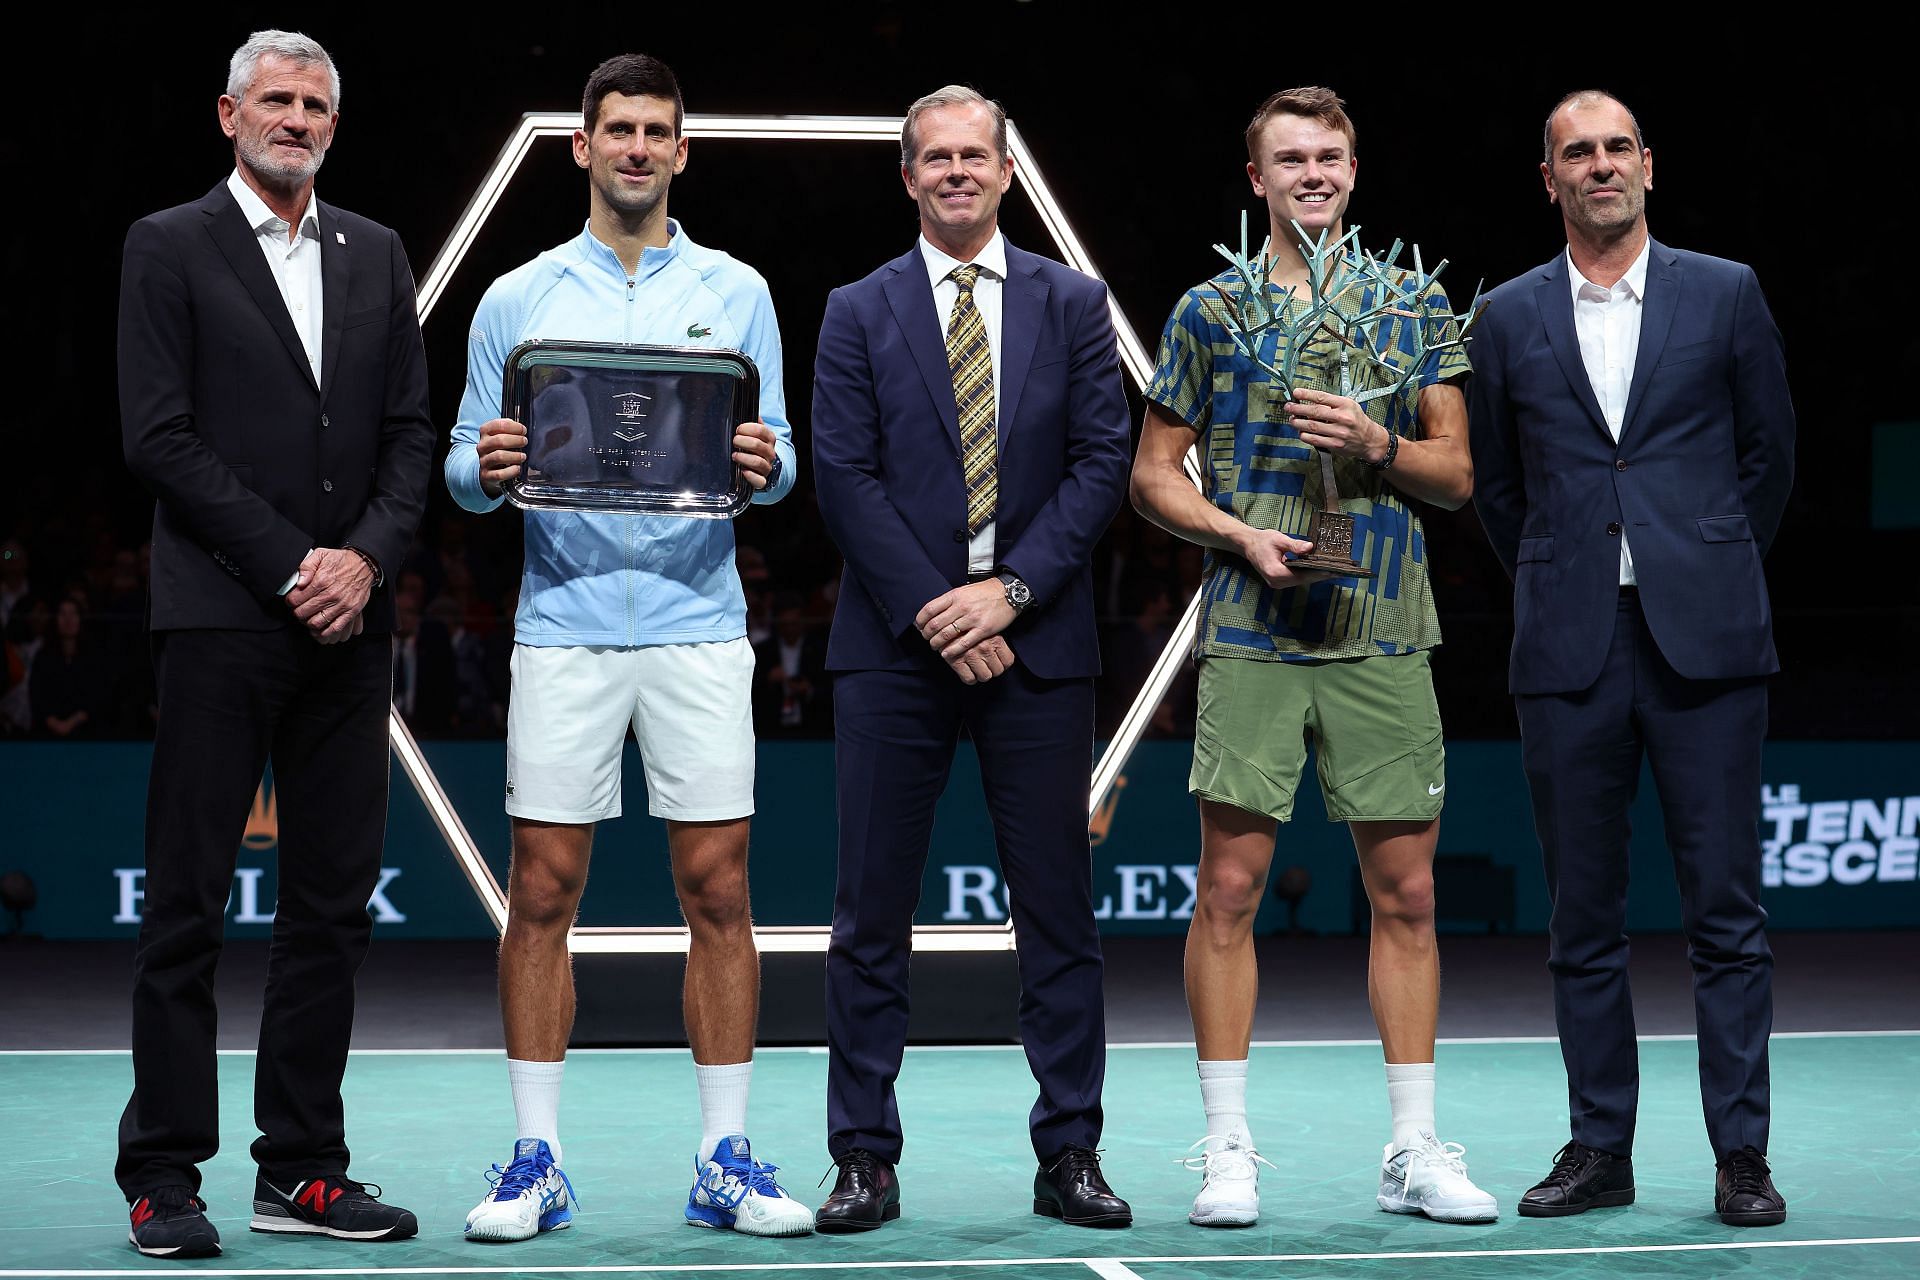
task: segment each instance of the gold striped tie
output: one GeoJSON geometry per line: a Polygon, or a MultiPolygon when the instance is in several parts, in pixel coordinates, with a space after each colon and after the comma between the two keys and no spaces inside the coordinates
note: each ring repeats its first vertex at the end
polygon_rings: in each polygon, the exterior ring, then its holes
{"type": "Polygon", "coordinates": [[[949,323],[946,344],[958,412],[967,503],[967,529],[971,535],[994,519],[997,503],[995,404],[991,357],[985,326],[974,300],[973,289],[981,270],[971,263],[949,273],[959,287],[949,323]]]}

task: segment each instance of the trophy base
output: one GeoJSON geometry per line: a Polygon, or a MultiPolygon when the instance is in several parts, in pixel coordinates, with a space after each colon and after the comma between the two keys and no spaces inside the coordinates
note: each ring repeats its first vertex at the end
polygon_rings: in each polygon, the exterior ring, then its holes
{"type": "Polygon", "coordinates": [[[1341,510],[1322,510],[1313,511],[1313,521],[1308,526],[1308,541],[1313,544],[1313,551],[1287,561],[1295,570],[1312,570],[1318,574],[1331,574],[1337,578],[1373,578],[1373,570],[1354,559],[1354,517],[1341,510]]]}
{"type": "Polygon", "coordinates": [[[1291,557],[1288,561],[1288,566],[1297,572],[1306,571],[1327,573],[1334,576],[1369,579],[1375,576],[1373,571],[1353,561],[1337,556],[1323,556],[1317,552],[1291,557]]]}
{"type": "Polygon", "coordinates": [[[1311,552],[1291,558],[1288,564],[1295,569],[1327,573],[1336,576],[1369,579],[1375,576],[1372,570],[1359,564],[1352,556],[1354,525],[1353,517],[1341,512],[1318,510],[1313,515],[1304,539],[1314,544],[1311,552]]]}

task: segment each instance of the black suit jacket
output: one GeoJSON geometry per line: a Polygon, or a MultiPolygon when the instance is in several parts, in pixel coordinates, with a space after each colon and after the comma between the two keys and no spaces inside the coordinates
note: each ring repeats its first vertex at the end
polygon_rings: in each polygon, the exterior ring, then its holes
{"type": "MultiPolygon", "coordinates": [[[[129,232],[124,250],[117,352],[123,445],[127,463],[157,497],[152,546],[150,621],[154,630],[201,628],[265,630],[288,624],[292,614],[277,593],[310,549],[352,544],[373,556],[393,580],[424,508],[433,442],[426,369],[410,268],[394,231],[316,200],[323,273],[322,374],[317,381],[257,239],[223,180],[205,198],[142,218],[129,232]]],[[[392,630],[391,591],[376,590],[363,615],[368,631],[392,630]]]]}
{"type": "Polygon", "coordinates": [[[1652,243],[1632,385],[1617,445],[1608,431],[1579,350],[1565,254],[1493,291],[1475,331],[1470,406],[1476,506],[1493,548],[1515,583],[1515,632],[1510,671],[1510,690],[1522,695],[1576,692],[1594,683],[1605,659],[1617,603],[1621,534],[1627,537],[1647,626],[1666,660],[1682,675],[1694,679],[1752,678],[1778,670],[1762,559],[1778,528],[1792,482],[1795,418],[1787,386],[1781,340],[1752,270],[1741,264],[1652,243]]]}

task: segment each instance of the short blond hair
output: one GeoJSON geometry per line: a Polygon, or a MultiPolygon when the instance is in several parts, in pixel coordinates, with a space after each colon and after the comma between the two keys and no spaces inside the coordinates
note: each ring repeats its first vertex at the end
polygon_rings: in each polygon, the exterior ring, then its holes
{"type": "Polygon", "coordinates": [[[1247,128],[1245,138],[1250,160],[1257,164],[1261,160],[1258,151],[1261,132],[1273,116],[1285,114],[1307,118],[1345,134],[1350,152],[1357,150],[1356,131],[1352,121],[1344,110],[1344,103],[1331,89],[1318,86],[1306,86],[1279,91],[1273,94],[1259,106],[1247,128]]]}
{"type": "Polygon", "coordinates": [[[988,98],[969,86],[947,85],[915,101],[907,110],[901,134],[902,169],[911,169],[917,145],[915,128],[918,117],[926,111],[941,107],[979,105],[988,108],[994,123],[994,142],[997,158],[1004,159],[1007,154],[1007,117],[1004,108],[996,101],[988,98]]]}

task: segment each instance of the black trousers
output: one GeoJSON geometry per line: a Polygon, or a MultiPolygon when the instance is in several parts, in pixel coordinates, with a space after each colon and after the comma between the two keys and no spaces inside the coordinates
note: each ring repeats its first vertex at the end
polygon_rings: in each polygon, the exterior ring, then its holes
{"type": "Polygon", "coordinates": [[[1597,683],[1581,693],[1517,697],[1525,763],[1552,902],[1550,960],[1558,1031],[1569,1083],[1571,1134],[1578,1142],[1620,1155],[1632,1152],[1639,1080],[1625,928],[1629,866],[1629,813],[1645,756],[1657,787],[1678,884],[1693,974],[1701,1089],[1706,1126],[1716,1159],[1749,1145],[1766,1152],[1770,1117],[1768,1043],[1772,1022],[1772,956],[1765,936],[1758,815],[1767,702],[1764,679],[1693,680],[1680,676],[1662,657],[1640,611],[1637,593],[1624,590],[1608,655],[1597,683]]]}
{"type": "Polygon", "coordinates": [[[930,655],[922,671],[850,671],[837,675],[834,689],[839,854],[832,936],[826,962],[829,1150],[836,1158],[857,1147],[897,1163],[903,1139],[894,1088],[907,1039],[912,922],[919,901],[935,813],[963,727],[974,740],[1017,935],[1022,1041],[1040,1093],[1029,1114],[1030,1140],[1043,1163],[1069,1145],[1097,1146],[1101,1131],[1105,1049],[1102,954],[1093,909],[1087,810],[1093,747],[1093,691],[1088,679],[1042,680],[1019,665],[983,685],[965,686],[930,655]]]}
{"type": "Polygon", "coordinates": [[[256,1162],[274,1180],[347,1170],[341,1090],[354,1012],[354,982],[372,933],[367,904],[381,868],[389,771],[387,721],[391,684],[391,636],[367,634],[331,647],[318,645],[296,624],[274,631],[185,630],[154,635],[160,713],[149,786],[146,827],[145,911],[135,964],[132,1031],[134,1090],[121,1119],[115,1178],[130,1201],[166,1183],[199,1187],[198,1170],[218,1149],[214,979],[239,846],[263,767],[272,760],[279,827],[278,892],[255,1074],[256,1162]]]}

